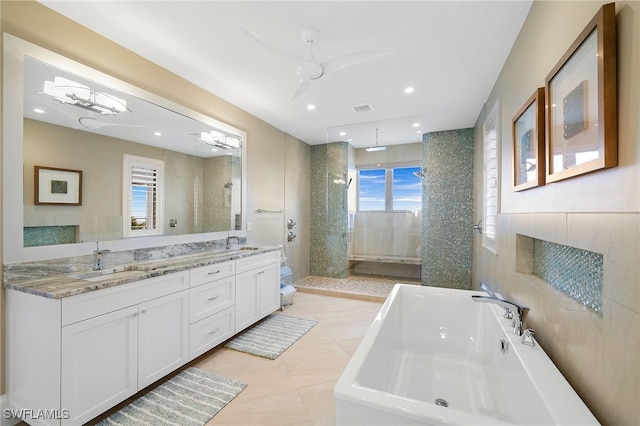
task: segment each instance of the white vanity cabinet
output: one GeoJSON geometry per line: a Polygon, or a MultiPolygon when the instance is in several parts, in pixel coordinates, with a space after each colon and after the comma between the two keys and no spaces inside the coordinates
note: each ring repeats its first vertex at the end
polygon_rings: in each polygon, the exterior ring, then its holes
{"type": "Polygon", "coordinates": [[[188,361],[189,315],[189,273],[184,271],[60,299],[50,299],[13,290],[7,292],[9,309],[8,382],[8,398],[12,408],[52,410],[55,419],[23,419],[31,424],[83,424],[182,365],[188,361]]]}
{"type": "Polygon", "coordinates": [[[213,348],[280,307],[280,251],[267,251],[151,278],[142,278],[128,283],[56,299],[14,289],[7,290],[7,396],[9,409],[30,412],[47,409],[53,418],[22,418],[28,424],[64,425],[85,423],[195,358],[213,348]]]}
{"type": "Polygon", "coordinates": [[[61,407],[68,409],[71,415],[68,424],[79,424],[87,421],[188,362],[189,310],[188,271],[147,279],[128,285],[114,287],[69,298],[62,300],[63,319],[75,317],[77,312],[83,313],[96,304],[119,309],[100,315],[87,318],[62,327],[62,338],[61,407]]]}
{"type": "Polygon", "coordinates": [[[280,307],[280,260],[278,252],[270,252],[259,255],[236,260],[236,314],[235,329],[237,333],[276,310],[280,307]]]}

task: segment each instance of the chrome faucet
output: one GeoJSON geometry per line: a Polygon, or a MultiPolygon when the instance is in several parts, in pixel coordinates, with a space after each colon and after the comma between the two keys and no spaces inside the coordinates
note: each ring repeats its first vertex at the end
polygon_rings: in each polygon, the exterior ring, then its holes
{"type": "Polygon", "coordinates": [[[97,242],[96,245],[96,250],[93,252],[94,256],[94,265],[93,270],[96,271],[100,271],[104,269],[104,264],[102,259],[102,255],[110,252],[110,250],[100,250],[99,246],[99,242],[97,242]]]}
{"type": "Polygon", "coordinates": [[[474,302],[491,303],[498,305],[505,309],[506,313],[510,313],[513,309],[517,315],[513,320],[514,331],[517,336],[522,336],[524,331],[528,330],[527,323],[527,317],[530,309],[512,302],[498,298],[496,295],[490,296],[471,295],[474,302]]]}
{"type": "Polygon", "coordinates": [[[234,239],[235,239],[238,244],[240,244],[240,241],[238,236],[228,236],[226,239],[226,249],[230,249],[231,247],[231,240],[234,239]]]}

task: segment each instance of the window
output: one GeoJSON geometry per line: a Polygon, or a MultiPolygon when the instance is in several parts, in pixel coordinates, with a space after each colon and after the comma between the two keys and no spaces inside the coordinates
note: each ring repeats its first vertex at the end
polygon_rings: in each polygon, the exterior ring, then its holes
{"type": "Polygon", "coordinates": [[[495,252],[497,251],[496,239],[497,233],[497,218],[499,210],[499,120],[498,112],[499,108],[499,103],[496,104],[488,115],[483,126],[484,168],[484,177],[483,181],[484,193],[483,199],[484,203],[483,227],[482,231],[483,239],[483,245],[487,248],[495,252]]]}
{"type": "Polygon", "coordinates": [[[405,167],[361,169],[358,172],[358,211],[420,211],[422,206],[422,181],[420,177],[420,167],[405,167]]]}
{"type": "Polygon", "coordinates": [[[123,233],[125,237],[163,234],[162,219],[162,202],[164,167],[164,161],[124,154],[123,180],[124,184],[123,192],[124,196],[123,209],[123,233]]]}

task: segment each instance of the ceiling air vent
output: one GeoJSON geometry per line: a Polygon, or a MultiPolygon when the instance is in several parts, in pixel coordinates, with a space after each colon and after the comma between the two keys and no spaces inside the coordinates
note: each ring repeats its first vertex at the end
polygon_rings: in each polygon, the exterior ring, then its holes
{"type": "Polygon", "coordinates": [[[367,103],[363,103],[365,104],[352,105],[352,109],[356,112],[361,113],[366,112],[370,112],[374,111],[373,107],[369,104],[367,103]]]}

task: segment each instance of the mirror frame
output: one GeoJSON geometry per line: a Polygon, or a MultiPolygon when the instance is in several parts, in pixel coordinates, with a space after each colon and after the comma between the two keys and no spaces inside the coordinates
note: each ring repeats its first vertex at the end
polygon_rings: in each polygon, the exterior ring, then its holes
{"type": "Polygon", "coordinates": [[[23,111],[24,61],[25,55],[98,82],[113,89],[125,92],[142,99],[240,137],[242,141],[242,170],[241,203],[242,229],[230,231],[128,238],[108,241],[100,241],[100,249],[119,251],[186,243],[208,241],[225,238],[230,235],[246,237],[246,193],[247,133],[172,101],[152,93],[73,60],[5,32],[3,36],[3,137],[2,141],[3,159],[3,264],[92,254],[96,246],[95,242],[29,247],[23,247],[24,208],[23,171],[23,111]]]}

